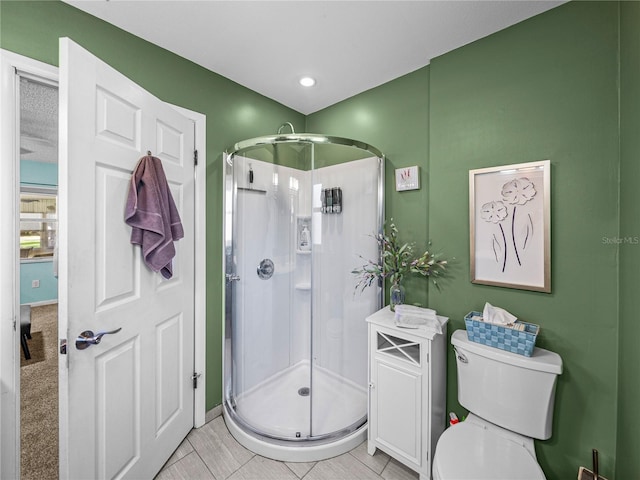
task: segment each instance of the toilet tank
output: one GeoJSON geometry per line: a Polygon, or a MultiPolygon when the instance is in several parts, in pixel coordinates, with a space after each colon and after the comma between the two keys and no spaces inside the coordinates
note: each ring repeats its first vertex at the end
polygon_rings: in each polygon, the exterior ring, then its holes
{"type": "Polygon", "coordinates": [[[465,330],[457,330],[452,335],[451,342],[455,349],[458,377],[458,400],[461,405],[478,416],[505,429],[530,437],[543,440],[551,438],[556,379],[562,372],[562,359],[557,353],[536,347],[531,357],[527,357],[469,341],[465,330]]]}

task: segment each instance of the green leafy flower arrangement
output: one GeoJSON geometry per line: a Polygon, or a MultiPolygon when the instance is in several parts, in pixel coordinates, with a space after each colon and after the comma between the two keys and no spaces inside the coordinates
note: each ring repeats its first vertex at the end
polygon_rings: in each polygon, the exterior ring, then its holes
{"type": "Polygon", "coordinates": [[[439,259],[440,254],[435,254],[427,250],[418,257],[414,259],[415,242],[401,244],[398,240],[398,230],[392,219],[390,225],[380,234],[372,235],[376,240],[382,255],[381,261],[376,262],[362,258],[367,262],[360,267],[355,269],[350,272],[359,278],[355,288],[362,291],[367,287],[371,286],[374,281],[380,279],[387,279],[393,284],[400,284],[405,276],[412,272],[431,279],[434,285],[438,286],[437,278],[446,272],[447,260],[439,259]]]}

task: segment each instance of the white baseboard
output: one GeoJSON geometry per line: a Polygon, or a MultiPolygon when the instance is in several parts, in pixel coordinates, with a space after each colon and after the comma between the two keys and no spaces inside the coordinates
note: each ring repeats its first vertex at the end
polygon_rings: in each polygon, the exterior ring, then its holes
{"type": "Polygon", "coordinates": [[[222,405],[218,405],[206,412],[205,417],[205,423],[208,423],[222,414],[222,405]]]}
{"type": "Polygon", "coordinates": [[[24,305],[30,305],[31,307],[35,307],[48,305],[57,304],[58,302],[57,298],[52,300],[47,300],[36,302],[27,303],[24,305]]]}

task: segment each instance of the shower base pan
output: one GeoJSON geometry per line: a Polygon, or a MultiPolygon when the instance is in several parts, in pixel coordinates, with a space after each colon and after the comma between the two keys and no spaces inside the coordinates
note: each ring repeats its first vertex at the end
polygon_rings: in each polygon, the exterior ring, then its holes
{"type": "Polygon", "coordinates": [[[309,363],[303,361],[271,377],[243,394],[236,399],[236,409],[241,419],[231,412],[225,401],[223,413],[229,431],[243,446],[260,455],[280,461],[301,462],[317,461],[345,453],[354,448],[366,439],[366,423],[352,433],[340,432],[362,419],[367,407],[367,395],[366,390],[322,368],[314,368],[313,383],[307,396],[309,363]],[[312,401],[313,407],[313,425],[308,421],[312,401]],[[314,436],[322,439],[304,440],[311,432],[314,436]],[[293,439],[290,441],[277,439],[270,436],[293,439]],[[274,419],[278,419],[276,432],[274,425],[274,419]]]}

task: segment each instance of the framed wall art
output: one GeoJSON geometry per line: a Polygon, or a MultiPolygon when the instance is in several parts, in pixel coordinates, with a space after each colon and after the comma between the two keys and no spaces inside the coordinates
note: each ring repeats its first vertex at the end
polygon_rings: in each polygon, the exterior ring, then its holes
{"type": "Polygon", "coordinates": [[[420,189],[419,166],[413,166],[409,167],[400,168],[395,170],[396,186],[396,191],[403,191],[420,189]]]}
{"type": "Polygon", "coordinates": [[[550,160],[479,169],[469,170],[470,240],[470,266],[472,283],[551,293],[550,211],[550,160]]]}

